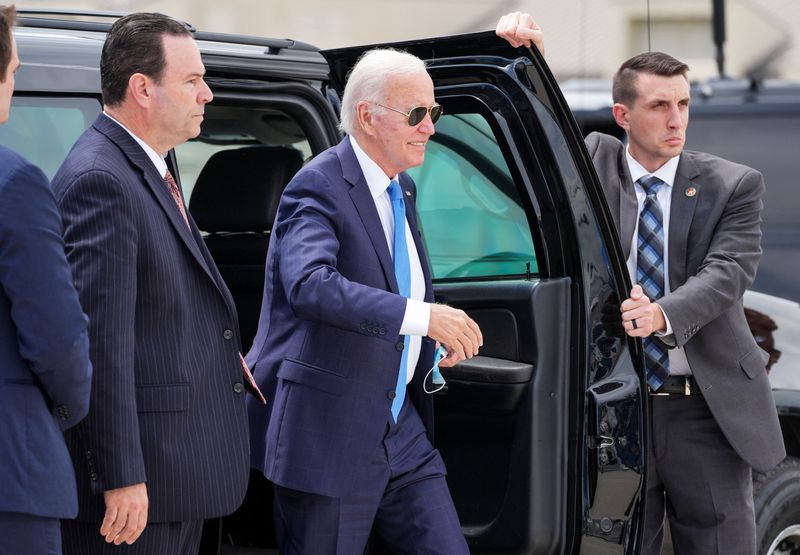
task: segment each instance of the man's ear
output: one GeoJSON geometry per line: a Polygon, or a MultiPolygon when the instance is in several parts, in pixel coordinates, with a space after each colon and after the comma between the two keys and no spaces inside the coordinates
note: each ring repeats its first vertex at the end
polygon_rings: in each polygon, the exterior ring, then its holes
{"type": "Polygon", "coordinates": [[[147,76],[141,73],[135,73],[129,78],[127,92],[128,90],[128,97],[139,106],[144,107],[150,104],[152,97],[152,91],[153,81],[147,76]]]}
{"type": "Polygon", "coordinates": [[[367,135],[370,136],[374,135],[374,112],[371,110],[370,103],[361,100],[356,106],[356,118],[358,127],[367,135]]]}
{"type": "Polygon", "coordinates": [[[630,112],[629,108],[625,105],[621,103],[615,103],[612,109],[613,115],[617,125],[627,132],[628,132],[630,127],[629,120],[630,112]]]}

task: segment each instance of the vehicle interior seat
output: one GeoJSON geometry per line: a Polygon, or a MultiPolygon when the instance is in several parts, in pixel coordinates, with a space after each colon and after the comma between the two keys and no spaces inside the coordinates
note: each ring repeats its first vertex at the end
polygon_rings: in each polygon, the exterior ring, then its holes
{"type": "Polygon", "coordinates": [[[243,353],[250,348],[256,333],[262,300],[266,255],[271,231],[282,191],[303,163],[302,153],[295,148],[271,146],[250,146],[216,152],[207,161],[197,179],[188,207],[204,238],[207,246],[232,294],[238,311],[243,353]]]}

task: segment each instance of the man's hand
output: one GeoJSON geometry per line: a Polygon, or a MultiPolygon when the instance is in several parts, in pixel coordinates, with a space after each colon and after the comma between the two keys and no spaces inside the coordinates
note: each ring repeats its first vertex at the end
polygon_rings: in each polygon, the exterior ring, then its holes
{"type": "Polygon", "coordinates": [[[104,498],[106,509],[105,516],[100,529],[100,534],[105,537],[105,541],[117,545],[124,543],[133,544],[139,537],[147,524],[148,498],[145,483],[141,483],[130,486],[104,491],[104,498]]]}
{"type": "Polygon", "coordinates": [[[542,55],[544,55],[543,32],[539,26],[528,13],[513,12],[501,17],[496,28],[496,34],[505,39],[515,48],[523,45],[530,48],[534,44],[542,55]]]}
{"type": "Polygon", "coordinates": [[[427,336],[444,345],[449,355],[439,363],[439,367],[450,367],[467,358],[471,358],[478,354],[479,348],[483,343],[483,338],[479,327],[464,311],[441,304],[432,304],[428,331],[427,336]]]}
{"type": "Polygon", "coordinates": [[[658,304],[651,302],[649,298],[645,295],[640,285],[633,285],[629,298],[622,302],[621,307],[623,327],[628,335],[632,337],[647,337],[656,332],[662,332],[666,331],[666,322],[662,311],[658,304]]]}

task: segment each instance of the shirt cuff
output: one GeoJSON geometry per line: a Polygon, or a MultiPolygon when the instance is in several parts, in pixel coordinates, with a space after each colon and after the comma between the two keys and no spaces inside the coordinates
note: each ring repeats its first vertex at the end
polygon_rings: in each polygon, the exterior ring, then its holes
{"type": "Polygon", "coordinates": [[[400,335],[410,335],[423,336],[427,335],[428,331],[430,316],[430,304],[425,302],[420,301],[413,299],[407,299],[406,309],[400,329],[400,335]]]}
{"type": "Polygon", "coordinates": [[[669,320],[666,314],[661,306],[659,304],[659,309],[663,315],[666,325],[666,332],[657,332],[654,334],[658,337],[667,337],[673,335],[673,329],[669,320]]]}

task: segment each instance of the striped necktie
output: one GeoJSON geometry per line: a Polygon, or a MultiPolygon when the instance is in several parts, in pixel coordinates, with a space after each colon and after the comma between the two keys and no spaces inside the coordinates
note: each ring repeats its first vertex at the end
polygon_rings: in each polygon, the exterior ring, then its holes
{"type": "MultiPolygon", "coordinates": [[[[402,189],[396,180],[391,180],[388,191],[392,206],[394,222],[393,255],[393,267],[400,295],[408,298],[411,294],[411,272],[405,230],[405,206],[402,189]]],[[[410,340],[409,336],[405,336],[400,366],[398,372],[395,393],[391,408],[391,413],[396,423],[406,395],[407,362],[410,340]]]]}
{"type": "Polygon", "coordinates": [[[189,226],[188,218],[186,212],[181,193],[179,188],[174,178],[168,169],[163,179],[187,226],[189,226]]]}
{"type": "MultiPolygon", "coordinates": [[[[664,268],[664,235],[662,210],[656,195],[663,182],[655,176],[645,176],[637,181],[645,192],[646,196],[639,218],[638,231],[637,280],[645,294],[654,302],[665,294],[664,268]]],[[[647,383],[654,391],[660,387],[669,374],[669,360],[667,350],[663,343],[652,336],[643,339],[647,383]]]]}

